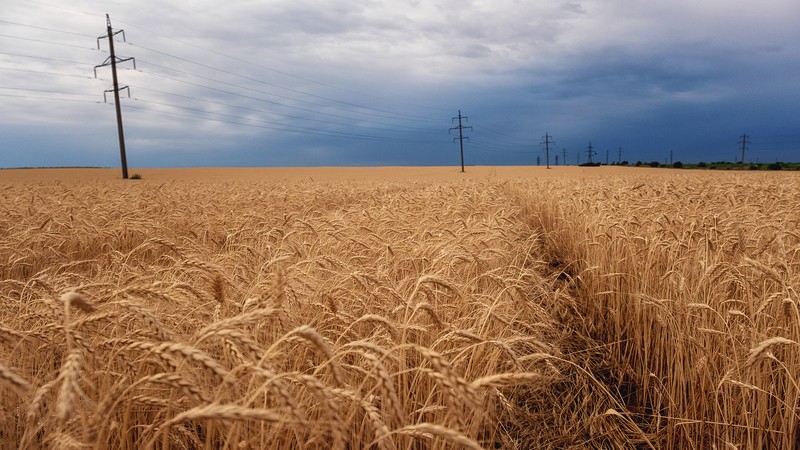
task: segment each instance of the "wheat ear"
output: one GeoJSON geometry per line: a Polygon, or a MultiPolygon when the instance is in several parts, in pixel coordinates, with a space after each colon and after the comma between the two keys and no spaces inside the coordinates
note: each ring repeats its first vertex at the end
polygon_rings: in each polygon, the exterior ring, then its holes
{"type": "Polygon", "coordinates": [[[27,381],[12,371],[0,361],[0,381],[2,381],[16,391],[18,394],[23,395],[29,391],[31,387],[27,381]]]}
{"type": "Polygon", "coordinates": [[[58,399],[56,406],[56,412],[57,416],[62,423],[66,422],[72,415],[75,396],[80,390],[78,382],[80,376],[81,362],[82,358],[80,353],[73,348],[64,360],[59,373],[58,378],[61,382],[61,389],[59,390],[58,399]]]}
{"type": "Polygon", "coordinates": [[[764,340],[755,347],[750,350],[750,353],[745,363],[745,367],[749,367],[753,365],[760,356],[771,349],[773,347],[779,345],[798,345],[798,342],[778,336],[764,340]]]}
{"type": "Polygon", "coordinates": [[[159,433],[177,424],[181,424],[187,421],[196,420],[217,419],[229,421],[255,421],[272,423],[287,422],[287,416],[278,411],[267,409],[248,408],[237,405],[210,404],[193,408],[178,414],[158,427],[146,448],[152,448],[159,433]]]}
{"type": "MultiPolygon", "coordinates": [[[[419,423],[421,424],[409,425],[392,431],[391,434],[396,434],[417,437],[422,437],[430,439],[440,438],[453,444],[458,448],[476,450],[484,450],[477,442],[455,430],[439,425],[431,423],[419,423]]],[[[387,436],[383,436],[369,444],[374,445],[381,439],[387,436]]]]}
{"type": "Polygon", "coordinates": [[[540,382],[548,380],[550,378],[538,373],[534,373],[528,372],[526,373],[503,373],[486,376],[473,381],[471,384],[472,389],[480,389],[493,388],[518,385],[534,382],[540,382]]]}

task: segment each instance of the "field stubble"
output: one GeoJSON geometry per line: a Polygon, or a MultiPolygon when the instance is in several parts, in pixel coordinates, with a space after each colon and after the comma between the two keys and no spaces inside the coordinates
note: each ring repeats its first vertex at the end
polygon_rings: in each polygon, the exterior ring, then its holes
{"type": "Polygon", "coordinates": [[[316,182],[202,181],[5,184],[0,187],[0,318],[0,443],[7,448],[521,448],[792,448],[797,443],[800,318],[797,293],[800,243],[800,185],[793,175],[695,175],[654,177],[620,176],[588,179],[316,182]]]}

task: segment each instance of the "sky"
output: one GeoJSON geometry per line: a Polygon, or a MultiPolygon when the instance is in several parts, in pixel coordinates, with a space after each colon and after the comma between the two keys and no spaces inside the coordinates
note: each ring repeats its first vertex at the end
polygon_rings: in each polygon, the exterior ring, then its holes
{"type": "Polygon", "coordinates": [[[460,165],[458,117],[461,112],[465,165],[521,165],[586,163],[591,144],[593,161],[691,162],[740,160],[744,140],[746,162],[800,161],[800,0],[663,0],[645,1],[623,0],[226,0],[70,0],[3,0],[0,9],[0,167],[86,166],[119,167],[120,158],[111,69],[106,14],[110,17],[114,35],[119,80],[127,160],[129,167],[460,165]]]}

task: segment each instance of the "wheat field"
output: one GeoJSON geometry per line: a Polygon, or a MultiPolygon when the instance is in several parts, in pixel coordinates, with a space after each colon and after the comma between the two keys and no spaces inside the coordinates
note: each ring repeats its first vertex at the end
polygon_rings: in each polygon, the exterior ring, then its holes
{"type": "Polygon", "coordinates": [[[447,168],[401,169],[319,169],[276,170],[141,170],[144,180],[116,180],[116,172],[98,170],[0,171],[0,441],[2,448],[159,449],[675,448],[690,449],[798,448],[800,441],[800,179],[795,173],[723,173],[641,169],[472,168],[464,175],[447,168]]]}

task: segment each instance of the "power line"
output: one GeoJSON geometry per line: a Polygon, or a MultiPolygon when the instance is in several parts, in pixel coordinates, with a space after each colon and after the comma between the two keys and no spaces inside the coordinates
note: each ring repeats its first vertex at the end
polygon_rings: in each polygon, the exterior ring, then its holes
{"type": "Polygon", "coordinates": [[[745,152],[746,146],[751,143],[750,142],[748,137],[745,133],[741,136],[741,140],[737,143],[741,144],[741,163],[744,164],[745,159],[745,152]]]}
{"type": "Polygon", "coordinates": [[[19,95],[7,94],[0,94],[0,97],[17,98],[27,99],[34,100],[59,101],[75,102],[86,103],[92,103],[101,104],[104,103],[97,100],[94,101],[88,100],[73,99],[63,98],[45,97],[39,96],[19,95]]]}
{"type": "MultiPolygon", "coordinates": [[[[433,117],[402,113],[342,100],[268,82],[257,78],[249,77],[183,57],[174,55],[164,51],[147,47],[131,41],[129,44],[151,52],[175,59],[240,78],[298,94],[312,97],[362,110],[390,114],[393,119],[402,117],[408,120],[423,120],[437,123],[441,120],[433,117]]],[[[127,25],[155,35],[168,38],[181,44],[189,46],[255,67],[330,88],[373,98],[382,98],[371,94],[366,94],[357,90],[347,89],[317,80],[277,69],[261,64],[257,64],[250,60],[237,57],[178,39],[165,34],[132,24],[127,25]]],[[[17,22],[5,21],[11,24],[50,31],[73,34],[81,36],[89,36],[78,33],[50,28],[33,26],[17,22]]],[[[95,16],[94,13],[67,8],[43,2],[30,2],[37,4],[87,15],[95,16]]],[[[395,99],[384,98],[398,104],[403,104],[417,108],[429,110],[433,108],[426,106],[421,106],[395,99]]],[[[296,98],[292,98],[293,101],[303,101],[296,98]]],[[[45,41],[49,43],[60,44],[52,41],[45,41]]],[[[352,111],[356,113],[362,113],[358,111],[352,111]]],[[[118,20],[119,23],[127,24],[118,20]]]]}
{"type": "Polygon", "coordinates": [[[594,147],[590,141],[588,147],[586,147],[586,154],[589,158],[589,163],[593,162],[592,160],[592,156],[596,155],[597,153],[598,152],[594,151],[594,147]]]}
{"type": "Polygon", "coordinates": [[[16,22],[4,20],[0,19],[0,23],[4,23],[23,27],[35,29],[73,35],[81,37],[94,38],[96,37],[91,35],[86,34],[63,30],[32,25],[16,22]]]}
{"type": "MultiPolygon", "coordinates": [[[[330,117],[335,117],[351,121],[357,120],[364,123],[371,123],[379,125],[385,125],[384,123],[332,113],[322,113],[317,109],[313,109],[296,106],[252,96],[189,81],[150,72],[143,72],[156,76],[180,83],[211,90],[229,95],[243,98],[285,108],[307,112],[317,115],[322,115],[330,117]]],[[[239,86],[228,83],[218,80],[209,79],[209,81],[218,82],[222,84],[229,84],[234,87],[259,93],[270,95],[270,93],[256,89],[239,86]]],[[[395,124],[396,127],[405,129],[409,131],[424,132],[430,132],[434,129],[407,126],[395,124]]],[[[178,70],[176,69],[171,69],[141,60],[139,61],[149,66],[153,65],[171,70],[178,70]]],[[[295,118],[302,120],[315,120],[296,116],[282,115],[295,118]]],[[[178,72],[204,79],[206,78],[188,73],[189,72],[178,71],[178,72]]],[[[200,100],[196,97],[193,98],[200,100]]]]}
{"type": "Polygon", "coordinates": [[[24,37],[5,34],[0,33],[0,37],[4,37],[8,38],[28,41],[62,46],[81,49],[86,50],[94,50],[94,48],[75,45],[54,41],[24,37]]]}
{"type": "Polygon", "coordinates": [[[94,12],[85,11],[64,7],[63,5],[59,5],[51,4],[43,2],[31,0],[26,0],[27,3],[36,4],[66,11],[68,11],[73,13],[96,17],[100,15],[94,12]]]}
{"type": "MultiPolygon", "coordinates": [[[[459,137],[452,140],[458,139],[460,145],[461,161],[461,172],[464,173],[464,163],[463,142],[465,138],[463,135],[463,129],[472,129],[471,126],[464,127],[462,124],[462,119],[468,122],[468,117],[462,115],[460,109],[458,112],[458,116],[453,118],[452,121],[458,120],[458,126],[456,127],[450,128],[448,132],[452,131],[457,129],[459,133],[459,137]]],[[[467,136],[466,138],[468,141],[469,139],[467,136]]]]}
{"type": "MultiPolygon", "coordinates": [[[[163,51],[135,44],[133,44],[144,50],[185,62],[197,65],[206,69],[217,71],[240,79],[269,86],[276,89],[281,89],[302,96],[309,96],[322,100],[353,108],[346,113],[365,116],[365,118],[355,118],[348,115],[325,112],[319,109],[303,108],[281,102],[274,102],[264,99],[216,88],[182,79],[171,78],[172,80],[245,98],[269,103],[282,108],[290,108],[328,117],[336,117],[349,121],[349,126],[377,132],[433,133],[434,129],[397,124],[391,125],[366,118],[383,117],[392,121],[403,120],[423,120],[430,123],[433,119],[417,115],[405,114],[355,103],[338,100],[329,96],[320,95],[271,83],[251,77],[240,75],[228,70],[216,68],[208,64],[198,63],[187,58],[179,57],[163,51]]],[[[330,120],[290,115],[237,105],[189,96],[180,96],[184,99],[248,110],[261,113],[336,126],[345,126],[345,124],[330,120]]],[[[295,103],[304,103],[329,108],[331,103],[323,104],[316,102],[310,102],[297,97],[282,96],[273,92],[255,89],[189,73],[161,66],[164,69],[188,75],[205,78],[215,84],[222,83],[241,89],[253,91],[261,94],[283,98],[295,103]]],[[[370,136],[338,131],[329,131],[325,135],[336,134],[349,137],[408,142],[412,140],[370,136]]],[[[72,64],[84,64],[84,62],[30,55],[25,55],[6,53],[10,56],[18,56],[48,61],[54,61],[72,64]]],[[[15,25],[46,31],[86,36],[78,33],[51,28],[32,26],[17,22],[10,22],[15,25]]],[[[55,71],[49,72],[31,70],[19,68],[14,70],[22,72],[48,74],[58,76],[77,76],[70,74],[59,74],[55,71]]],[[[279,122],[272,121],[272,125],[277,125],[281,130],[295,131],[301,128],[288,126],[279,122]]],[[[201,109],[175,105],[169,105],[169,107],[176,108],[180,107],[190,111],[201,112],[201,109]]],[[[107,59],[105,63],[120,62],[119,58],[114,54],[114,58],[107,59]]],[[[146,90],[168,94],[164,91],[138,86],[146,90]]],[[[107,91],[117,93],[127,87],[118,88],[107,91]]],[[[62,44],[42,39],[35,40],[53,44],[62,44]]],[[[115,107],[121,105],[120,101],[114,101],[115,107]]],[[[168,105],[163,102],[152,102],[155,104],[168,105]]],[[[308,127],[302,127],[307,132],[312,130],[308,127]]],[[[153,64],[147,64],[151,67],[159,65],[153,64]]],[[[248,120],[243,117],[237,120],[248,120]]],[[[88,47],[77,47],[83,49],[88,47]]]]}
{"type": "Polygon", "coordinates": [[[93,95],[84,93],[66,92],[53,90],[41,89],[22,88],[14,87],[0,86],[0,89],[5,90],[14,90],[34,92],[41,93],[46,93],[64,95],[82,96],[93,97],[93,95]]]}
{"type": "Polygon", "coordinates": [[[439,120],[421,116],[409,115],[362,105],[315,94],[298,89],[282,86],[259,79],[250,77],[191,60],[183,57],[172,55],[168,53],[134,44],[130,43],[128,45],[134,45],[140,48],[165,56],[212,70],[249,81],[307,96],[369,111],[378,112],[395,116],[406,117],[410,119],[432,121],[440,122],[439,120]]]}
{"type": "MultiPolygon", "coordinates": [[[[289,131],[294,130],[300,130],[305,132],[318,131],[321,129],[288,124],[264,119],[255,119],[231,114],[216,112],[209,112],[202,109],[149,100],[144,100],[134,97],[133,100],[149,104],[164,106],[177,109],[234,119],[239,119],[245,121],[252,121],[280,127],[275,129],[285,130],[289,131]]],[[[330,136],[334,135],[348,137],[368,138],[375,140],[401,142],[414,142],[437,143],[441,141],[424,141],[374,136],[331,130],[324,130],[325,135],[330,136]]],[[[238,124],[247,125],[247,122],[228,122],[238,124]]],[[[192,116],[199,118],[207,118],[202,116],[192,116]]]]}
{"type": "Polygon", "coordinates": [[[492,136],[493,141],[497,141],[506,143],[507,145],[511,145],[521,147],[527,147],[530,145],[530,141],[524,138],[520,138],[518,139],[508,136],[508,133],[502,133],[482,125],[477,127],[476,132],[481,132],[482,134],[486,134],[492,136]]]}
{"type": "Polygon", "coordinates": [[[587,148],[588,162],[588,163],[592,163],[593,161],[592,157],[598,153],[592,149],[594,148],[593,146],[591,142],[590,142],[587,148]]]}
{"type": "MultiPolygon", "coordinates": [[[[156,67],[161,69],[175,72],[204,80],[213,82],[243,90],[293,101],[314,106],[326,108],[328,105],[294,98],[273,93],[259,89],[228,82],[156,64],[140,58],[139,61],[145,64],[149,67],[156,67]]],[[[242,97],[283,107],[312,113],[316,114],[320,114],[320,110],[307,108],[255,97],[226,90],[203,84],[176,78],[161,74],[157,74],[150,72],[145,72],[177,82],[216,91],[227,94],[242,97]]],[[[393,117],[389,117],[357,111],[347,111],[352,114],[363,115],[372,118],[377,117],[395,120],[404,120],[415,121],[418,119],[409,119],[393,117]]],[[[325,113],[325,115],[343,118],[349,120],[357,120],[376,123],[372,120],[360,118],[358,119],[340,114],[330,113],[325,113]]],[[[414,129],[420,129],[417,127],[408,127],[414,129]]],[[[396,126],[405,127],[402,124],[396,126]]]]}
{"type": "Polygon", "coordinates": [[[86,64],[86,61],[79,61],[69,60],[54,58],[45,57],[34,55],[23,54],[4,52],[0,52],[0,55],[12,56],[17,57],[36,59],[48,61],[60,62],[83,65],[86,64]]]}
{"type": "MultiPolygon", "coordinates": [[[[133,85],[138,90],[150,91],[194,101],[198,102],[244,110],[281,117],[329,125],[348,126],[370,130],[374,130],[420,134],[433,132],[433,130],[410,131],[405,129],[393,128],[381,128],[371,127],[355,124],[344,124],[339,122],[292,115],[282,114],[270,111],[206,99],[180,94],[179,94],[133,85]]],[[[140,98],[135,98],[138,100],[148,101],[140,98]]],[[[169,105],[175,107],[182,107],[175,105],[169,105]]],[[[159,102],[149,101],[155,104],[159,102]]]]}
{"type": "MultiPolygon", "coordinates": [[[[123,125],[119,93],[123,89],[128,89],[127,86],[120,88],[117,75],[117,63],[133,60],[133,58],[119,58],[115,55],[114,40],[114,36],[121,33],[124,40],[124,30],[113,31],[109,15],[106,13],[107,31],[107,36],[101,36],[97,38],[98,48],[100,39],[108,38],[110,55],[105,62],[95,67],[95,75],[97,68],[110,65],[112,69],[113,87],[112,91],[114,95],[119,144],[123,179],[128,179],[128,173],[123,125]]],[[[133,63],[135,69],[135,59],[133,63]]]]}
{"type": "MultiPolygon", "coordinates": [[[[412,143],[437,143],[440,141],[425,141],[378,137],[337,131],[333,131],[326,133],[310,133],[315,129],[307,127],[299,127],[272,121],[260,120],[263,123],[267,123],[278,126],[280,128],[270,127],[264,127],[284,131],[297,131],[298,127],[305,134],[311,134],[327,136],[334,134],[340,137],[346,137],[367,139],[377,141],[384,141],[412,143]]],[[[155,91],[167,94],[190,99],[201,102],[205,102],[261,112],[275,115],[279,114],[262,110],[219,102],[206,100],[195,97],[178,94],[166,93],[164,91],[154,90],[155,91]]],[[[137,98],[133,100],[196,112],[207,114],[209,113],[202,109],[147,100],[137,98]]],[[[287,107],[291,106],[233,92],[222,90],[208,86],[200,85],[206,88],[223,92],[232,95],[241,96],[250,99],[256,100],[287,107]]],[[[201,116],[181,114],[175,114],[180,116],[192,118],[201,118],[207,120],[214,120],[220,122],[251,126],[249,124],[228,120],[210,119],[206,116],[201,116]]],[[[329,121],[325,121],[297,116],[287,116],[285,113],[280,116],[294,118],[301,120],[321,122],[327,122],[334,125],[344,125],[340,123],[329,121]]],[[[213,113],[235,119],[249,120],[249,118],[227,114],[219,113],[213,113]]],[[[429,133],[434,130],[429,129],[417,129],[419,133],[429,133]]],[[[407,133],[409,130],[387,129],[383,130],[402,132],[407,133]]],[[[152,90],[154,89],[137,86],[137,89],[152,90]]],[[[305,111],[314,112],[318,111],[303,108],[299,108],[305,111]]],[[[333,115],[351,120],[352,118],[339,115],[333,115]]],[[[198,83],[186,82],[190,84],[196,85],[198,83]]],[[[377,122],[372,122],[380,125],[384,125],[377,122]]],[[[371,129],[366,126],[361,128],[371,129]]]]}
{"type": "Polygon", "coordinates": [[[469,141],[471,147],[481,148],[486,151],[494,152],[494,153],[530,155],[532,153],[530,151],[518,150],[510,150],[510,149],[487,144],[480,140],[480,138],[472,137],[469,141]]]}
{"type": "Polygon", "coordinates": [[[789,135],[766,135],[748,136],[751,137],[756,137],[759,141],[764,142],[775,139],[789,139],[793,141],[800,139],[800,134],[793,134],[789,135]]]}
{"type": "MultiPolygon", "coordinates": [[[[386,137],[363,135],[332,131],[321,131],[318,129],[295,126],[277,123],[274,126],[266,124],[247,123],[242,121],[224,119],[220,118],[181,113],[179,112],[158,110],[133,104],[128,104],[125,108],[143,110],[173,116],[198,119],[234,125],[289,132],[294,133],[327,137],[336,137],[367,141],[399,143],[430,144],[439,144],[443,142],[439,141],[432,141],[400,139],[386,137]]],[[[206,111],[196,110],[205,114],[227,116],[233,119],[251,120],[249,118],[218,113],[210,113],[206,111]]],[[[177,109],[186,109],[191,111],[192,109],[183,107],[176,105],[163,104],[162,106],[166,106],[173,107],[177,109]]],[[[159,104],[134,98],[132,100],[147,104],[159,104]]],[[[267,121],[257,120],[263,123],[268,123],[267,121]]]]}
{"type": "Polygon", "coordinates": [[[44,71],[27,69],[12,68],[6,67],[0,67],[0,70],[13,71],[18,72],[40,74],[49,75],[53,75],[61,77],[69,77],[87,79],[92,79],[94,78],[86,75],[71,74],[48,71],[44,71]]]}
{"type": "Polygon", "coordinates": [[[551,140],[552,135],[551,137],[546,131],[545,137],[544,135],[543,140],[540,144],[544,144],[546,149],[546,165],[547,169],[550,169],[549,162],[549,146],[555,142],[551,140]]]}
{"type": "Polygon", "coordinates": [[[173,41],[235,61],[239,62],[261,69],[267,70],[275,73],[311,83],[321,86],[334,89],[353,94],[390,101],[396,104],[400,104],[421,109],[437,109],[441,111],[446,111],[446,109],[440,108],[433,108],[426,106],[418,105],[401,101],[401,100],[378,96],[346,88],[288,72],[277,69],[261,64],[257,64],[250,60],[238,57],[184,41],[168,35],[141,27],[136,25],[119,22],[134,28],[159,36],[167,38],[173,41]]]}

